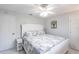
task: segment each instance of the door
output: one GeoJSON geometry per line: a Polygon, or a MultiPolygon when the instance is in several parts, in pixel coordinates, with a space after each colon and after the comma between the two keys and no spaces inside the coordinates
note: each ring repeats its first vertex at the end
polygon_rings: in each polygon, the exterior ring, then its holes
{"type": "Polygon", "coordinates": [[[8,49],[15,47],[15,40],[16,34],[15,36],[16,30],[16,24],[15,17],[11,15],[7,14],[0,14],[0,51],[8,49]]]}
{"type": "Polygon", "coordinates": [[[71,15],[69,16],[70,24],[70,37],[71,47],[74,49],[79,50],[79,14],[73,14],[75,15],[71,15]]]}

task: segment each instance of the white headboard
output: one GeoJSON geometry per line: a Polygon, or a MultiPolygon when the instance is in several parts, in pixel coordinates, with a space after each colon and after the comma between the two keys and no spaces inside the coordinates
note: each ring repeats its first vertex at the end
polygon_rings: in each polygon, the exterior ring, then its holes
{"type": "Polygon", "coordinates": [[[43,25],[39,24],[22,24],[21,27],[22,25],[21,29],[22,27],[21,32],[22,32],[21,35],[23,36],[24,33],[29,31],[33,31],[44,30],[44,29],[43,25]]]}

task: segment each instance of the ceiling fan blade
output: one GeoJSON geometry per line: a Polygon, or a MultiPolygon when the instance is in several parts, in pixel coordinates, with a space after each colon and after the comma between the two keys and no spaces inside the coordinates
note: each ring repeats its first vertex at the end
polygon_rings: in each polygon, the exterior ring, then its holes
{"type": "Polygon", "coordinates": [[[54,9],[56,7],[54,5],[48,4],[47,9],[48,11],[49,9],[49,11],[54,9]]]}
{"type": "Polygon", "coordinates": [[[48,11],[48,14],[56,14],[54,12],[48,11]]]}
{"type": "Polygon", "coordinates": [[[54,7],[48,7],[47,10],[49,11],[54,9],[54,7]]]}

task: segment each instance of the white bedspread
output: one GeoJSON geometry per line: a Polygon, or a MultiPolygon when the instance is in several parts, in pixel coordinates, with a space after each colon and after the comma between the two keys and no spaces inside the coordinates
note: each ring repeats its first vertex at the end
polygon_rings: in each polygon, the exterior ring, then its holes
{"type": "Polygon", "coordinates": [[[25,37],[27,41],[28,39],[29,43],[31,43],[33,46],[34,47],[38,50],[36,51],[39,51],[41,53],[46,53],[44,52],[48,51],[53,47],[61,42],[65,40],[65,38],[57,36],[56,36],[45,34],[46,35],[35,36],[25,37]]]}

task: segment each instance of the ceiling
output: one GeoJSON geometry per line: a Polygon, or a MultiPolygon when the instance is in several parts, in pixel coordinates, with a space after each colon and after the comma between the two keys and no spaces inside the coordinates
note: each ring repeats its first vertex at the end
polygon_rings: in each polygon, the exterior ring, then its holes
{"type": "MultiPolygon", "coordinates": [[[[13,11],[20,13],[24,13],[36,16],[39,16],[39,14],[34,12],[32,9],[36,8],[32,5],[34,4],[0,4],[0,9],[8,10],[13,11]]],[[[55,8],[51,11],[56,13],[54,14],[53,15],[57,14],[61,14],[70,12],[79,10],[79,4],[53,4],[55,5],[51,4],[53,8],[54,7],[55,8]]]]}

